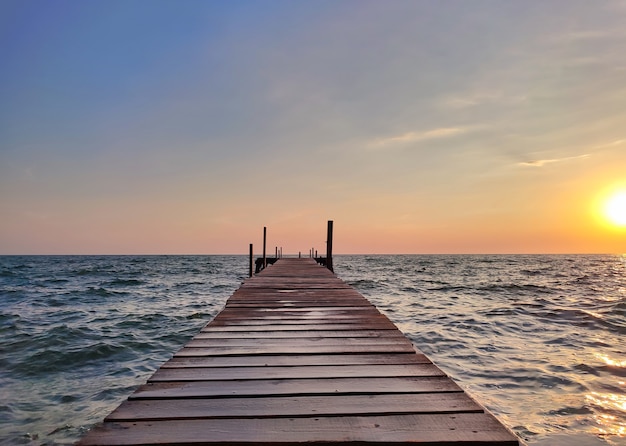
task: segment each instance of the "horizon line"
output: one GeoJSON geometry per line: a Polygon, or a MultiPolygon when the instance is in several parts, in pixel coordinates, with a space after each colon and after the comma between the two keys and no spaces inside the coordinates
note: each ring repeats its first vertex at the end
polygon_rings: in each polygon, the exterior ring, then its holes
{"type": "MultiPolygon", "coordinates": [[[[487,252],[483,253],[479,252],[442,252],[440,253],[430,252],[428,253],[334,253],[332,257],[343,256],[423,256],[452,255],[456,256],[463,255],[492,255],[496,256],[529,255],[610,255],[621,256],[626,255],[626,253],[611,252],[507,252],[487,252]]],[[[0,257],[20,256],[24,257],[31,256],[98,256],[102,257],[107,256],[142,256],[146,257],[153,256],[224,256],[236,256],[249,257],[249,254],[241,253],[140,253],[54,253],[6,254],[0,253],[0,257]]],[[[311,258],[309,255],[287,254],[283,254],[282,258],[311,258]]],[[[262,254],[254,254],[253,257],[262,257],[262,254]]],[[[276,258],[272,255],[266,255],[267,258],[276,258]]],[[[324,258],[327,256],[323,255],[316,258],[324,258]]]]}

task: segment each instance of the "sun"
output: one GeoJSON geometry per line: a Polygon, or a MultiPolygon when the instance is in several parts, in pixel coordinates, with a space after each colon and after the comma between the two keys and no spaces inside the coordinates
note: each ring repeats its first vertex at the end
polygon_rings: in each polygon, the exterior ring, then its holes
{"type": "Polygon", "coordinates": [[[609,197],[605,203],[604,210],[605,215],[608,220],[613,224],[619,226],[626,226],[626,191],[621,191],[615,193],[609,197]]]}

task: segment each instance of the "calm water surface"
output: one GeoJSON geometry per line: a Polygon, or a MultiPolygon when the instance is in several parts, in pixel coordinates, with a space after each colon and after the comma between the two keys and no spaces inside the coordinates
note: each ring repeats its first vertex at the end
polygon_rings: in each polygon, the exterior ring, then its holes
{"type": "MultiPolygon", "coordinates": [[[[446,256],[337,256],[334,271],[372,301],[406,333],[420,349],[530,445],[626,445],[626,257],[606,255],[590,256],[446,256]]],[[[0,258],[0,445],[42,445],[72,444],[89,428],[107,415],[220,310],[224,302],[246,277],[247,256],[5,256],[0,258]]]]}

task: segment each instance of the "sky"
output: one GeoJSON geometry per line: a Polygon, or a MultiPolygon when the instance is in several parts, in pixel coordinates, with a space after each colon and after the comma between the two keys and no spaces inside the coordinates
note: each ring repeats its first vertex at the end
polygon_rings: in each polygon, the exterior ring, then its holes
{"type": "Polygon", "coordinates": [[[247,254],[250,242],[261,251],[263,227],[267,227],[268,252],[282,246],[284,255],[325,249],[327,220],[334,220],[334,252],[339,254],[448,253],[626,253],[626,226],[610,223],[604,215],[604,202],[626,185],[626,1],[571,0],[519,1],[481,0],[411,1],[325,0],[305,1],[1,0],[0,13],[0,254],[247,254]]]}

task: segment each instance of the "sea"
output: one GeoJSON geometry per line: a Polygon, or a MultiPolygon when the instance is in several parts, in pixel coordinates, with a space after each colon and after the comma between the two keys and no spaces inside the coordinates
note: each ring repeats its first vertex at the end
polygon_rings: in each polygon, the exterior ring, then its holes
{"type": "MultiPolygon", "coordinates": [[[[626,445],[626,255],[357,255],[334,257],[335,274],[353,286],[388,316],[429,358],[530,446],[626,445]]],[[[0,256],[0,445],[63,445],[72,444],[122,402],[222,309],[227,299],[248,275],[248,256],[163,256],[0,256]]]]}

